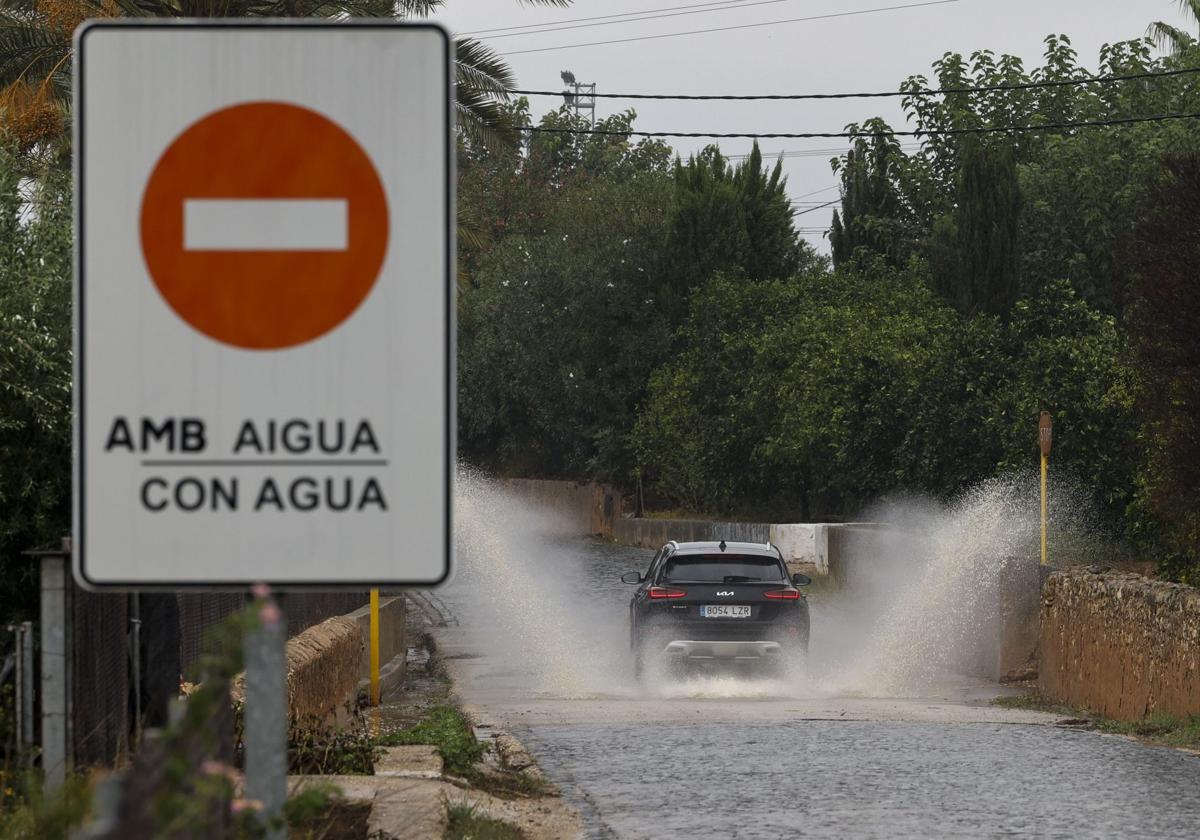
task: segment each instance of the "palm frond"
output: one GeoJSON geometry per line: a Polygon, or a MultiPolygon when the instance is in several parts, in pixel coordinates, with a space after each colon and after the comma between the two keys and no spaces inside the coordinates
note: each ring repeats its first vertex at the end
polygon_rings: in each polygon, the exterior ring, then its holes
{"type": "Polygon", "coordinates": [[[1181,29],[1172,25],[1160,21],[1151,23],[1147,30],[1147,35],[1157,47],[1174,55],[1181,52],[1194,42],[1193,37],[1181,29]]]}
{"type": "Polygon", "coordinates": [[[0,17],[0,87],[6,87],[22,80],[38,84],[60,65],[66,66],[63,60],[70,48],[69,34],[66,38],[49,31],[36,24],[0,17]]]}
{"type": "Polygon", "coordinates": [[[462,37],[456,39],[456,111],[460,130],[469,141],[492,146],[516,140],[516,127],[510,123],[502,106],[509,101],[511,88],[515,86],[515,77],[505,61],[493,50],[472,38],[462,37]]]}

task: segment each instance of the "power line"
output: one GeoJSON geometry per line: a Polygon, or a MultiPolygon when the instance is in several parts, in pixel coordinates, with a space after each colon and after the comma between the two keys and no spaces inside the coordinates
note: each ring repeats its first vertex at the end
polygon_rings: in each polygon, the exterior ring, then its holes
{"type": "MultiPolygon", "coordinates": [[[[757,0],[750,2],[741,1],[735,4],[727,3],[716,8],[673,7],[692,10],[688,11],[675,11],[671,9],[653,10],[616,15],[602,16],[608,18],[622,18],[615,20],[601,20],[597,18],[586,18],[581,20],[590,20],[596,22],[578,23],[564,21],[562,26],[546,24],[546,28],[523,27],[531,31],[504,32],[500,34],[486,36],[490,40],[601,26],[606,26],[689,15],[737,10],[755,6],[770,5],[794,1],[792,0],[757,0]],[[669,12],[664,14],[652,14],[656,11],[669,12]],[[643,15],[638,18],[633,15],[643,15]]],[[[487,30],[493,32],[500,32],[503,30],[487,30]]],[[[710,6],[716,4],[700,4],[710,6]]]]}
{"type": "Polygon", "coordinates": [[[831,206],[840,202],[841,198],[840,197],[831,201],[820,204],[810,208],[793,212],[792,216],[797,216],[807,214],[823,208],[831,206]]]}
{"type": "Polygon", "coordinates": [[[740,5],[746,3],[746,0],[714,0],[714,2],[689,4],[677,6],[654,9],[578,18],[569,18],[557,21],[543,21],[538,23],[469,31],[459,34],[470,35],[484,35],[495,32],[505,32],[522,29],[539,29],[543,27],[586,21],[608,20],[614,18],[625,18],[641,15],[711,6],[724,6],[730,9],[736,8],[740,5]]]}
{"type": "Polygon", "coordinates": [[[729,31],[800,22],[857,16],[892,11],[957,3],[961,0],[926,0],[922,2],[846,12],[842,12],[795,18],[679,32],[630,37],[603,41],[571,44],[511,51],[500,55],[511,55],[634,42],[729,31]]]}
{"type": "MultiPolygon", "coordinates": [[[[646,94],[596,93],[597,98],[653,100],[726,101],[777,100],[827,100],[916,96],[935,96],[989,92],[1014,91],[1165,78],[1200,73],[1200,67],[1152,71],[1133,74],[1098,76],[1082,78],[956,88],[925,89],[921,90],[815,94],[757,94],[735,95],[705,94],[646,94]]],[[[519,95],[561,96],[563,91],[529,90],[512,90],[508,93],[519,95]]]]}
{"type": "MultiPolygon", "coordinates": [[[[761,151],[761,156],[764,163],[768,163],[779,158],[790,159],[808,157],[823,157],[829,155],[840,155],[846,150],[842,147],[823,148],[806,150],[790,150],[771,153],[761,151]]],[[[731,154],[722,156],[727,160],[744,160],[749,158],[751,154],[731,154]]],[[[904,151],[912,151],[920,148],[920,143],[905,143],[900,145],[900,149],[904,151]]]]}
{"type": "Polygon", "coordinates": [[[929,129],[921,131],[868,131],[787,133],[783,132],[724,132],[620,131],[593,129],[552,128],[532,126],[522,130],[534,133],[561,134],[578,134],[623,137],[634,136],[652,138],[672,137],[681,138],[750,139],[868,138],[873,137],[919,137],[1016,132],[1031,132],[1090,127],[1099,127],[1200,118],[1200,113],[1176,113],[1142,117],[1112,118],[1104,120],[1051,123],[1036,125],[1010,126],[994,126],[950,129],[929,129]]]}
{"type": "Polygon", "coordinates": [[[839,185],[833,185],[825,187],[797,196],[796,198],[803,198],[839,188],[839,185]]]}

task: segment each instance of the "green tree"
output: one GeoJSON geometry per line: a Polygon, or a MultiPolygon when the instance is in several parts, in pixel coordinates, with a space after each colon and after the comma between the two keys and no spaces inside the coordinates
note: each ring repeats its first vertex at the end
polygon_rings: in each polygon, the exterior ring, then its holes
{"type": "Polygon", "coordinates": [[[687,296],[716,272],[737,273],[754,282],[784,278],[816,259],[814,251],[796,235],[781,160],[767,170],[756,142],[748,156],[737,164],[728,163],[716,146],[710,146],[684,163],[677,159],[674,170],[675,196],[665,251],[671,267],[668,287],[661,291],[672,327],[685,317],[687,296]]]}
{"type": "Polygon", "coordinates": [[[842,517],[878,494],[902,485],[908,477],[897,471],[913,431],[911,420],[923,407],[923,373],[944,355],[957,318],[930,294],[917,274],[897,271],[878,261],[860,273],[815,271],[783,281],[751,285],[736,277],[715,276],[693,299],[689,319],[679,334],[680,351],[654,374],[636,435],[639,455],[658,493],[694,509],[717,513],[749,512],[811,518],[842,517]]]}
{"type": "MultiPolygon", "coordinates": [[[[630,142],[629,138],[569,133],[535,135],[524,155],[518,148],[474,149],[464,155],[460,196],[487,234],[483,247],[470,254],[470,277],[459,297],[459,387],[460,453],[468,460],[508,474],[628,479],[633,465],[626,438],[650,371],[664,354],[670,334],[663,319],[659,290],[664,286],[662,248],[672,196],[668,149],[658,141],[630,142]]],[[[598,127],[620,134],[629,131],[634,115],[630,112],[605,119],[598,127]]],[[[579,118],[562,110],[543,117],[543,126],[578,127],[579,118]]]]}
{"type": "Polygon", "coordinates": [[[968,145],[964,153],[959,174],[955,205],[952,213],[936,219],[930,237],[931,280],[934,290],[961,313],[968,316],[983,313],[1007,317],[1020,292],[1021,253],[1019,239],[1022,202],[1016,167],[1011,149],[1003,145],[992,147],[976,142],[968,145]]]}
{"type": "Polygon", "coordinates": [[[1150,536],[1158,536],[1170,554],[1164,567],[1172,576],[1200,584],[1200,341],[1196,327],[1200,322],[1200,292],[1195,281],[1195,267],[1200,256],[1200,156],[1195,152],[1170,158],[1166,174],[1147,203],[1130,256],[1138,277],[1137,302],[1131,319],[1144,379],[1138,402],[1145,429],[1143,441],[1149,453],[1141,478],[1137,509],[1150,536]]]}
{"type": "Polygon", "coordinates": [[[21,551],[61,537],[69,526],[69,494],[71,483],[71,208],[69,179],[58,173],[36,183],[21,180],[13,154],[0,151],[0,601],[7,613],[34,610],[35,566],[20,556],[21,551]]]}
{"type": "Polygon", "coordinates": [[[848,265],[860,252],[868,259],[875,255],[884,257],[891,266],[903,266],[915,249],[916,234],[900,188],[900,171],[905,161],[899,145],[886,123],[874,118],[861,126],[853,125],[848,129],[878,132],[868,139],[858,138],[843,158],[834,160],[834,169],[841,175],[841,208],[834,211],[829,236],[834,266],[848,265]]]}
{"type": "Polygon", "coordinates": [[[1063,281],[1016,305],[1008,325],[987,314],[964,319],[930,292],[919,264],[898,271],[881,259],[829,274],[816,272],[771,284],[748,284],[736,278],[716,277],[693,298],[689,319],[679,334],[680,351],[654,372],[635,434],[638,454],[656,491],[669,500],[708,513],[834,519],[853,515],[871,501],[893,491],[925,491],[944,498],[1000,471],[1027,468],[1035,454],[1033,431],[1039,409],[1053,410],[1057,419],[1056,470],[1080,477],[1115,524],[1130,497],[1135,445],[1132,415],[1133,371],[1114,319],[1091,309],[1063,281]]]}
{"type": "Polygon", "coordinates": [[[1154,183],[1164,150],[1192,147],[1200,140],[1200,123],[1178,120],[1061,131],[1000,133],[977,137],[972,129],[1195,112],[1200,106],[1200,90],[1189,76],[1092,84],[1035,87],[1039,83],[1084,79],[1097,75],[1131,75],[1198,66],[1200,49],[1186,46],[1175,56],[1156,58],[1147,38],[1102,46],[1096,72],[1084,68],[1066,35],[1048,36],[1042,65],[1027,71],[1019,58],[980,50],[967,57],[950,52],[934,63],[932,76],[915,75],[901,86],[909,94],[902,100],[913,129],[922,133],[919,149],[903,152],[880,121],[866,123],[885,135],[857,143],[834,165],[842,171],[846,203],[831,234],[839,264],[857,248],[886,256],[892,264],[903,264],[898,243],[930,261],[940,289],[956,276],[978,276],[978,261],[984,260],[983,276],[1008,280],[1019,274],[1021,296],[1035,295],[1046,285],[1065,277],[1089,305],[1119,315],[1128,299],[1131,279],[1118,255],[1131,234],[1146,190],[1154,183]],[[995,196],[980,188],[964,208],[964,188],[973,183],[981,188],[992,182],[1002,188],[995,196]],[[1019,224],[1014,238],[1011,230],[1016,184],[1020,194],[1019,224]],[[932,86],[953,91],[936,97],[922,92],[932,86]],[[968,212],[976,220],[964,229],[961,223],[968,212]],[[1010,155],[1017,179],[1014,183],[1006,157],[1010,155]],[[1014,246],[1020,268],[1011,267],[1014,246]],[[875,153],[864,158],[864,144],[875,153]]]}
{"type": "MultiPolygon", "coordinates": [[[[66,163],[67,131],[71,91],[72,33],[87,18],[125,17],[204,18],[312,18],[379,17],[405,20],[430,16],[443,6],[446,0],[0,0],[0,128],[25,154],[36,151],[53,162],[66,163]]],[[[491,139],[510,128],[500,121],[514,78],[506,63],[494,50],[469,37],[456,38],[456,102],[459,130],[473,137],[491,139]]],[[[521,0],[534,5],[567,6],[571,0],[521,0]]]]}

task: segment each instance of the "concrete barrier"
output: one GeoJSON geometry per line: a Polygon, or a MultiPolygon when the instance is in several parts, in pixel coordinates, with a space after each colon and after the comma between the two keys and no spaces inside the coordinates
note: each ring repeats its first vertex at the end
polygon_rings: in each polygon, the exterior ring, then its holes
{"type": "Polygon", "coordinates": [[[512,494],[554,515],[554,519],[563,534],[574,536],[581,534],[612,537],[614,523],[622,518],[622,502],[620,493],[610,486],[587,482],[562,481],[531,479],[503,479],[499,483],[512,494]]]}
{"type": "MultiPolygon", "coordinates": [[[[404,595],[380,596],[380,621],[381,696],[386,697],[403,679],[408,644],[406,615],[407,601],[404,595]]],[[[369,683],[370,673],[370,607],[367,605],[345,616],[357,624],[364,640],[359,665],[360,683],[369,683]]]]}
{"type": "Polygon", "coordinates": [[[830,525],[823,523],[809,523],[807,524],[773,524],[769,526],[769,541],[778,547],[784,559],[790,566],[811,575],[826,576],[829,572],[829,533],[830,525]]]}
{"type": "Polygon", "coordinates": [[[887,527],[869,523],[769,523],[676,519],[641,518],[616,520],[613,524],[613,537],[622,544],[657,549],[669,541],[739,541],[775,544],[791,569],[817,576],[827,576],[841,585],[847,585],[868,565],[890,555],[880,548],[887,527]]]}
{"type": "Polygon", "coordinates": [[[763,523],[726,522],[702,520],[640,518],[636,519],[620,519],[613,522],[612,536],[622,544],[656,549],[672,540],[682,542],[723,540],[762,543],[769,542],[770,525],[763,523]]]}
{"type": "Polygon", "coordinates": [[[1039,685],[1043,695],[1067,704],[1087,708],[1117,719],[1138,719],[1157,712],[1179,715],[1200,714],[1200,590],[1121,573],[1096,573],[1079,569],[1051,574],[1044,587],[1041,610],[1039,685]]]}

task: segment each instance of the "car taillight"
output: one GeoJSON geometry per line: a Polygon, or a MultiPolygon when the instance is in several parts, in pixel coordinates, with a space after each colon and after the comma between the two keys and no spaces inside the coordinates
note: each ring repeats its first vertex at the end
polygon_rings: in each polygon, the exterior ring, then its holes
{"type": "Polygon", "coordinates": [[[672,599],[684,597],[688,594],[684,591],[660,586],[653,586],[648,589],[648,596],[652,599],[672,599]]]}
{"type": "Polygon", "coordinates": [[[801,595],[798,589],[792,588],[786,588],[786,589],[767,591],[762,594],[767,598],[777,600],[796,600],[800,599],[801,595]]]}

